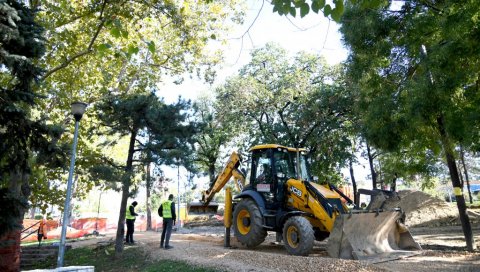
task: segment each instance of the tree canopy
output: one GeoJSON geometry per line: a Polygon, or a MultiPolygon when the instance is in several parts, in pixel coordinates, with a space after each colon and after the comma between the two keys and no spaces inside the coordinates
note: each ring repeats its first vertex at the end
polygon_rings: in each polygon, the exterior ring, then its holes
{"type": "Polygon", "coordinates": [[[305,147],[313,152],[315,173],[323,178],[328,178],[329,174],[338,173],[335,169],[340,165],[346,163],[349,152],[350,141],[347,134],[352,103],[350,95],[344,85],[341,71],[338,67],[330,66],[318,55],[301,52],[290,58],[285,50],[274,44],[268,44],[264,47],[253,51],[251,61],[240,70],[238,75],[227,80],[226,84],[217,89],[217,98],[221,115],[243,128],[244,133],[249,134],[249,142],[244,143],[246,147],[261,143],[276,143],[296,147],[305,147]]]}
{"type": "Polygon", "coordinates": [[[455,0],[432,4],[421,1],[407,1],[397,5],[386,4],[377,9],[366,9],[359,5],[348,5],[342,21],[342,31],[345,42],[351,51],[348,61],[349,73],[360,92],[359,107],[363,122],[365,136],[373,145],[386,151],[401,152],[405,151],[411,154],[438,154],[442,153],[448,167],[453,186],[457,192],[457,202],[467,242],[467,247],[472,250],[473,245],[469,220],[465,212],[465,207],[458,170],[455,159],[455,146],[464,145],[472,145],[479,140],[471,136],[478,133],[479,120],[472,117],[479,117],[478,66],[479,54],[475,15],[479,10],[479,6],[470,2],[459,5],[455,0]]]}

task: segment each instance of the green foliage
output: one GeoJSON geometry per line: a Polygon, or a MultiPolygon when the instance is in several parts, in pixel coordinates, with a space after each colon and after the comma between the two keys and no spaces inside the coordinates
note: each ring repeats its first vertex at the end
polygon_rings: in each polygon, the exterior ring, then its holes
{"type": "MultiPolygon", "coordinates": [[[[157,165],[168,164],[177,164],[179,159],[188,157],[190,150],[189,140],[197,130],[195,123],[188,120],[189,116],[190,102],[181,99],[177,102],[170,105],[166,104],[160,99],[153,94],[143,93],[145,94],[137,94],[118,96],[111,96],[95,106],[97,114],[102,126],[95,132],[108,135],[111,137],[123,137],[128,136],[134,145],[135,152],[140,151],[149,156],[142,156],[147,161],[154,161],[157,165]]],[[[114,172],[105,170],[100,167],[96,167],[97,174],[101,174],[107,177],[115,177],[114,172]]],[[[116,141],[103,143],[107,145],[116,143],[116,141]]]]}
{"type": "Polygon", "coordinates": [[[44,97],[38,94],[36,83],[42,73],[42,69],[34,62],[45,53],[43,30],[34,20],[34,12],[22,4],[16,1],[0,1],[0,27],[2,34],[0,38],[0,158],[0,187],[2,191],[2,201],[6,201],[2,207],[6,209],[1,215],[2,231],[10,231],[14,227],[21,227],[19,224],[28,205],[27,200],[32,190],[32,184],[35,193],[36,185],[36,179],[40,177],[36,175],[38,169],[44,167],[53,168],[65,166],[66,147],[58,142],[64,129],[54,125],[45,113],[41,114],[38,106],[44,97]]]}
{"type": "Polygon", "coordinates": [[[338,166],[342,165],[350,155],[351,145],[348,134],[351,124],[350,113],[352,109],[352,96],[344,85],[339,67],[329,67],[320,56],[302,52],[297,54],[293,59],[289,59],[286,51],[270,43],[266,47],[252,51],[252,61],[241,69],[239,75],[228,79],[226,83],[217,90],[218,112],[224,119],[243,128],[243,132],[248,136],[244,144],[244,149],[256,144],[265,143],[276,143],[288,146],[296,146],[305,147],[312,151],[314,174],[320,176],[324,180],[330,176],[334,176],[338,166]]]}
{"type": "Polygon", "coordinates": [[[222,166],[223,161],[221,157],[221,151],[229,144],[235,144],[235,139],[237,135],[241,133],[241,127],[234,123],[221,114],[218,113],[224,109],[217,109],[222,105],[217,105],[213,99],[208,97],[201,97],[194,105],[196,111],[195,115],[199,123],[200,131],[195,137],[195,150],[194,159],[200,170],[201,170],[208,174],[211,183],[222,166]]]}
{"type": "MultiPolygon", "coordinates": [[[[64,152],[70,148],[73,131],[69,114],[71,102],[77,100],[86,102],[92,105],[110,93],[123,94],[157,88],[160,82],[170,81],[172,77],[182,77],[186,73],[196,74],[208,80],[212,80],[214,75],[212,68],[222,59],[218,51],[210,51],[209,41],[212,36],[219,42],[225,39],[225,31],[242,16],[235,0],[209,2],[201,1],[164,2],[154,1],[47,1],[29,1],[31,8],[39,11],[37,19],[46,31],[43,37],[36,38],[46,45],[46,53],[41,60],[31,62],[44,69],[44,74],[39,79],[42,83],[37,90],[38,94],[49,98],[40,101],[33,112],[39,119],[47,120],[41,113],[48,113],[48,122],[64,124],[71,131],[58,138],[64,152]]],[[[75,174],[78,179],[75,196],[81,198],[93,187],[102,183],[99,169],[90,170],[91,166],[118,164],[119,150],[113,150],[109,160],[105,160],[101,154],[103,146],[98,146],[104,136],[88,135],[87,131],[98,125],[95,108],[89,107],[80,125],[79,139],[75,174]]],[[[44,186],[36,186],[32,192],[35,197],[35,202],[46,196],[45,192],[49,190],[53,195],[39,205],[43,207],[46,201],[53,205],[63,201],[62,193],[60,184],[66,181],[65,173],[48,169],[46,174],[32,179],[39,181],[44,186]]],[[[68,163],[67,151],[64,156],[58,158],[57,162],[68,163]]],[[[2,74],[1,82],[13,82],[2,74]]],[[[35,46],[30,46],[23,51],[34,50],[35,46]]],[[[34,172],[40,174],[43,168],[39,167],[34,172]]],[[[105,187],[117,187],[107,183],[105,187]]],[[[121,141],[116,137],[112,141],[121,141]]],[[[42,157],[35,161],[44,161],[42,157]]]]}
{"type": "Polygon", "coordinates": [[[393,11],[387,6],[381,9],[366,9],[358,5],[350,5],[344,16],[341,29],[346,43],[352,52],[349,58],[349,74],[360,91],[360,100],[359,107],[364,124],[364,131],[366,138],[378,147],[388,151],[406,151],[412,155],[428,151],[438,155],[442,148],[439,144],[438,123],[439,116],[445,119],[447,134],[456,141],[460,141],[468,145],[479,142],[471,136],[478,134],[478,121],[465,116],[477,116],[479,97],[475,83],[478,77],[478,70],[474,67],[478,60],[478,50],[473,50],[479,45],[472,32],[463,30],[474,26],[471,21],[458,18],[469,18],[469,13],[479,10],[477,6],[463,7],[447,2],[429,7],[420,1],[410,1],[393,11]],[[421,53],[425,47],[428,54],[421,53]],[[454,23],[450,18],[457,18],[454,23]]]}
{"type": "Polygon", "coordinates": [[[273,6],[273,12],[276,12],[281,15],[286,15],[290,14],[291,16],[295,17],[297,13],[297,10],[300,10],[300,15],[302,18],[308,14],[311,10],[315,13],[322,11],[325,17],[331,17],[334,21],[339,22],[344,11],[345,2],[357,3],[363,7],[368,8],[377,8],[386,5],[389,1],[385,0],[333,0],[333,5],[327,4],[325,0],[313,0],[309,1],[303,0],[274,0],[270,2],[273,6]]]}

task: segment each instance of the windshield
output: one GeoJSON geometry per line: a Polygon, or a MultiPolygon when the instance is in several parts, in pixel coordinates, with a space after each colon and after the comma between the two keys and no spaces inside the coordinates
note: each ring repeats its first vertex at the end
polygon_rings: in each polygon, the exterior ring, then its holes
{"type": "MultiPolygon", "coordinates": [[[[308,166],[307,159],[306,155],[302,152],[300,152],[299,157],[299,165],[300,175],[296,175],[297,177],[300,176],[301,180],[308,180],[310,179],[310,175],[308,166]]],[[[295,173],[297,173],[297,152],[290,152],[293,159],[294,164],[295,168],[295,173]]]]}

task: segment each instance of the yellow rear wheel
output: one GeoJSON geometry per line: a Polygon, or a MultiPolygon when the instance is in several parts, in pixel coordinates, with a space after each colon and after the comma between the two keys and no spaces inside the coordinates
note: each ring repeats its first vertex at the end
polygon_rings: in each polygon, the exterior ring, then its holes
{"type": "Polygon", "coordinates": [[[238,231],[243,235],[247,235],[250,230],[250,213],[247,211],[249,210],[241,210],[238,214],[237,219],[237,223],[238,231]]]}
{"type": "Polygon", "coordinates": [[[233,221],[234,225],[233,228],[235,236],[239,242],[248,247],[251,248],[255,247],[259,245],[264,241],[267,234],[266,230],[263,227],[263,219],[259,209],[255,201],[251,199],[247,198],[240,201],[235,207],[233,215],[233,221]]]}

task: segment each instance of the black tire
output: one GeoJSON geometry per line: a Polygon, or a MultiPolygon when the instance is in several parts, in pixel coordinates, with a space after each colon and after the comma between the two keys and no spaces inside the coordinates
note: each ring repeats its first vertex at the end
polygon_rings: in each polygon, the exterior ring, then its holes
{"type": "Polygon", "coordinates": [[[283,230],[283,238],[285,247],[288,253],[292,255],[301,256],[306,256],[312,251],[314,243],[315,238],[313,229],[310,223],[306,218],[299,216],[293,216],[288,219],[284,225],[283,230]]]}
{"type": "Polygon", "coordinates": [[[249,248],[253,248],[261,244],[265,239],[267,235],[266,231],[263,227],[263,223],[262,216],[259,209],[256,204],[253,200],[246,198],[248,199],[242,199],[242,201],[236,205],[233,215],[233,221],[234,233],[240,243],[241,243],[249,248]]]}

